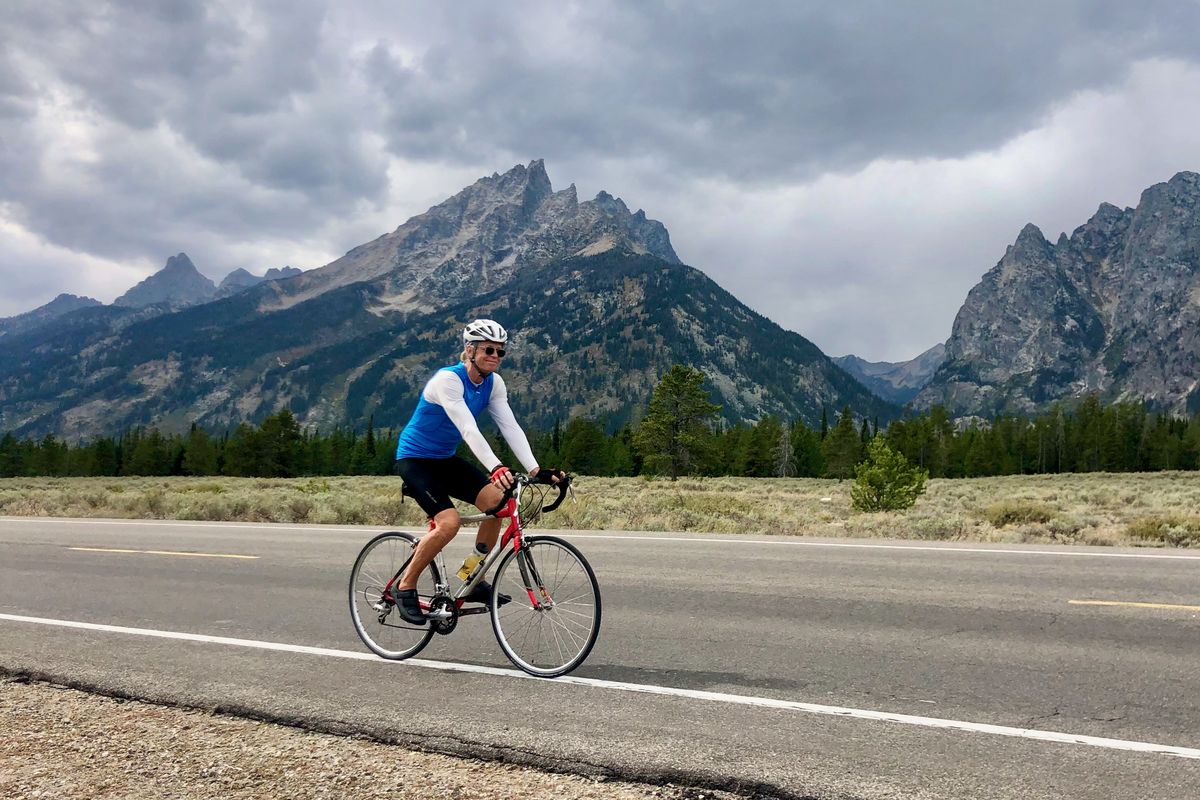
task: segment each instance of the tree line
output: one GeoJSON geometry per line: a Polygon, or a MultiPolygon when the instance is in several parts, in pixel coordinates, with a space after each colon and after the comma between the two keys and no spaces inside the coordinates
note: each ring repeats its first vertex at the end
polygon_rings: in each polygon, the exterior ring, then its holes
{"type": "MultiPolygon", "coordinates": [[[[851,478],[876,437],[932,477],[969,477],[1060,472],[1190,470],[1200,469],[1200,414],[1184,420],[1154,411],[1139,403],[1102,404],[1093,396],[1072,407],[1061,403],[1034,417],[1002,416],[957,425],[941,407],[900,419],[881,429],[878,421],[859,418],[849,406],[823,415],[818,426],[766,416],[753,424],[723,425],[697,370],[677,365],[661,379],[640,422],[609,431],[601,421],[578,416],[529,435],[540,463],[587,475],[630,476],[642,474],[771,477],[851,478]]],[[[74,445],[49,434],[39,440],[0,436],[0,477],[38,476],[213,475],[275,477],[390,474],[399,430],[376,429],[372,419],[360,430],[338,428],[326,433],[301,427],[290,410],[281,410],[255,426],[244,423],[227,432],[213,434],[194,424],[186,434],[166,434],[153,427],[138,427],[117,435],[74,445]]],[[[519,463],[495,432],[484,432],[500,459],[515,467],[519,463]]]]}

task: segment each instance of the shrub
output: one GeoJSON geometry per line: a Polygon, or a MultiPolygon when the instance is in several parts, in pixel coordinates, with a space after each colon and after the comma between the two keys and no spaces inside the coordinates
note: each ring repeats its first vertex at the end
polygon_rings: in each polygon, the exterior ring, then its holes
{"type": "Polygon", "coordinates": [[[1129,536],[1139,542],[1162,544],[1179,547],[1193,547],[1200,546],[1200,516],[1165,515],[1139,518],[1128,525],[1126,531],[1129,536]]]}
{"type": "Polygon", "coordinates": [[[853,508],[862,511],[882,511],[908,509],[924,491],[928,475],[926,470],[911,465],[903,455],[889,448],[881,437],[877,437],[869,443],[866,460],[855,467],[855,481],[850,490],[853,508]]]}
{"type": "Polygon", "coordinates": [[[1012,524],[1045,523],[1050,521],[1054,514],[1053,510],[1044,504],[1026,500],[1008,500],[990,505],[984,510],[983,515],[993,526],[998,528],[1012,524]]]}

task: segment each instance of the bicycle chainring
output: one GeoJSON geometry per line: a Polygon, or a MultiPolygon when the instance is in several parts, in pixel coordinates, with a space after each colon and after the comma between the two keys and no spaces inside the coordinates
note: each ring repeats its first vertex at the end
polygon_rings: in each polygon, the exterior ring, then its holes
{"type": "Polygon", "coordinates": [[[450,597],[435,597],[430,604],[430,611],[444,611],[450,614],[449,618],[430,620],[431,629],[438,634],[449,635],[458,625],[459,613],[456,603],[450,597]]]}

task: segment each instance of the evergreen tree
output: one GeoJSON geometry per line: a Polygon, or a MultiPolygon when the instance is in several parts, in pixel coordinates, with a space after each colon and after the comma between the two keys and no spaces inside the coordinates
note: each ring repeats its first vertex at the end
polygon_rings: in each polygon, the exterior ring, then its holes
{"type": "Polygon", "coordinates": [[[863,511],[877,511],[900,510],[911,507],[919,496],[924,492],[928,474],[925,470],[910,465],[903,455],[892,450],[883,438],[877,438],[868,445],[866,459],[855,468],[855,480],[851,490],[852,505],[855,509],[863,511]]]}
{"type": "Polygon", "coordinates": [[[152,428],[138,436],[130,454],[125,474],[144,476],[164,476],[170,474],[171,460],[168,443],[157,428],[152,428]]]}
{"type": "Polygon", "coordinates": [[[665,471],[675,481],[680,474],[688,472],[699,462],[712,437],[710,423],[721,407],[710,402],[708,394],[702,387],[704,376],[699,370],[676,364],[660,381],[654,390],[648,410],[635,435],[634,442],[649,469],[665,471]]]}
{"type": "Polygon", "coordinates": [[[842,479],[853,477],[855,467],[862,459],[862,442],[854,424],[853,413],[848,405],[842,411],[838,421],[822,443],[822,450],[827,466],[827,476],[842,479]]]}
{"type": "Polygon", "coordinates": [[[802,421],[797,421],[791,431],[791,447],[793,463],[793,474],[800,477],[819,477],[825,474],[826,468],[819,431],[808,428],[802,421]]]}
{"type": "Polygon", "coordinates": [[[6,432],[0,440],[0,477],[16,477],[24,474],[24,466],[21,462],[20,443],[11,432],[6,432]]]}
{"type": "Polygon", "coordinates": [[[783,434],[783,427],[777,417],[769,415],[762,418],[750,432],[749,439],[748,457],[744,474],[753,477],[771,477],[779,475],[780,445],[783,434]]]}
{"type": "Polygon", "coordinates": [[[185,443],[185,453],[182,466],[184,474],[197,476],[216,475],[219,469],[217,447],[211,437],[194,422],[185,443]]]}
{"type": "Polygon", "coordinates": [[[264,419],[256,440],[258,467],[254,474],[269,477],[294,477],[297,473],[297,464],[300,458],[300,450],[302,435],[297,421],[289,409],[284,409],[264,419]]]}

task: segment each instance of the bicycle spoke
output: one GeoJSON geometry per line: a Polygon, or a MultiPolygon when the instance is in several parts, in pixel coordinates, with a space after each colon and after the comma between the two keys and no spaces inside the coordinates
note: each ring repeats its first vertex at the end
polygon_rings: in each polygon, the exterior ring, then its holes
{"type": "Polygon", "coordinates": [[[548,618],[551,625],[564,632],[571,637],[572,641],[580,644],[587,640],[580,637],[576,636],[574,632],[566,625],[552,616],[548,617],[548,618]]]}

